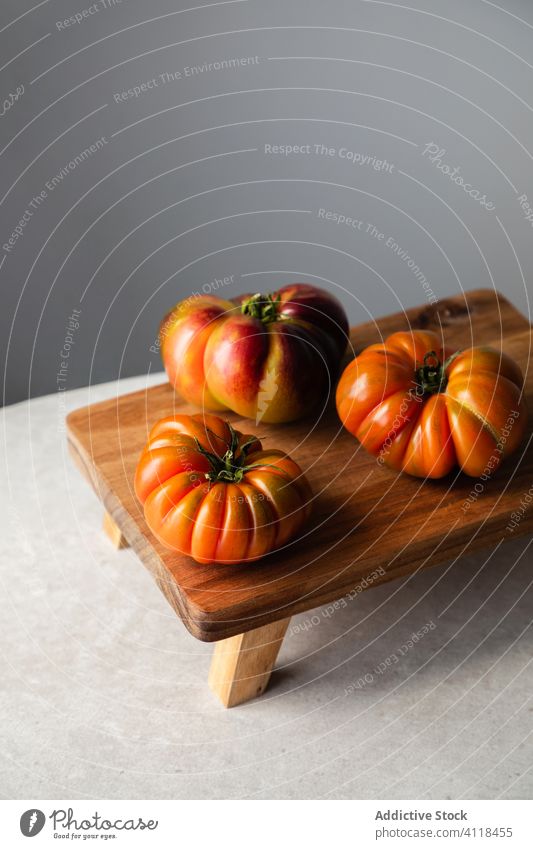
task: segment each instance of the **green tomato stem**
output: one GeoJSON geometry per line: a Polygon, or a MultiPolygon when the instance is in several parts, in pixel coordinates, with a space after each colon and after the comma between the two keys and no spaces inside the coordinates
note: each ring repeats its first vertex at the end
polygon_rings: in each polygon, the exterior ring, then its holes
{"type": "Polygon", "coordinates": [[[241,308],[242,314],[250,316],[259,320],[266,324],[277,321],[279,317],[279,308],[281,301],[281,296],[263,295],[258,292],[242,303],[241,308]]]}
{"type": "Polygon", "coordinates": [[[251,445],[258,441],[258,438],[252,436],[242,444],[238,451],[238,435],[229,422],[227,422],[231,437],[230,446],[222,458],[204,449],[196,437],[195,441],[198,452],[208,459],[212,469],[203,474],[210,484],[215,482],[234,483],[240,483],[246,472],[258,468],[272,468],[282,471],[273,464],[265,464],[261,463],[253,464],[246,463],[248,453],[251,445]]]}
{"type": "Polygon", "coordinates": [[[251,437],[239,447],[237,433],[229,422],[227,423],[230,434],[230,445],[222,457],[208,451],[200,444],[199,440],[195,439],[197,451],[207,458],[211,467],[209,471],[205,473],[205,477],[210,483],[217,481],[240,483],[245,472],[251,467],[246,465],[247,456],[251,445],[258,441],[256,437],[251,437]]]}

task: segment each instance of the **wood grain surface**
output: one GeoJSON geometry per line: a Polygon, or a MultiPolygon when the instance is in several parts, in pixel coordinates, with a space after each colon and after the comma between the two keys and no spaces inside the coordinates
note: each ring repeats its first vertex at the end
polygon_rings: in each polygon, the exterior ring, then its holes
{"type": "MultiPolygon", "coordinates": [[[[288,425],[255,425],[229,413],[227,417],[238,428],[259,434],[265,446],[286,449],[303,468],[315,493],[313,515],[303,537],[255,564],[236,566],[199,565],[192,560],[164,549],[149,532],[131,486],[137,459],[155,420],[175,412],[198,412],[180,401],[167,383],[71,412],[67,421],[68,440],[73,457],[120,529],[193,635],[204,641],[214,641],[242,633],[381,583],[460,556],[464,552],[494,545],[503,538],[533,532],[533,508],[527,511],[512,533],[507,528],[512,514],[533,484],[533,456],[530,424],[524,447],[475,493],[475,480],[458,473],[440,481],[425,482],[385,470],[340,425],[331,399],[326,409],[307,420],[288,425]]],[[[533,381],[531,365],[531,326],[522,315],[501,296],[489,290],[478,290],[352,328],[351,341],[355,352],[396,330],[410,327],[442,329],[447,343],[462,348],[474,344],[491,344],[516,358],[525,373],[529,411],[533,414],[533,381]]]]}

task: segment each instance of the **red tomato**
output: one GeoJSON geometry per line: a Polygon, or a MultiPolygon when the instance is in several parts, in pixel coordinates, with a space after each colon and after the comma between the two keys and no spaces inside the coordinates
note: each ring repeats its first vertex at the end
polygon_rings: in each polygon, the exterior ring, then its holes
{"type": "Polygon", "coordinates": [[[165,546],[191,556],[198,562],[233,564],[254,561],[285,544],[297,534],[310,514],[312,496],[308,483],[299,466],[280,450],[263,450],[259,439],[234,430],[229,423],[214,415],[176,415],[159,420],[153,428],[138,463],[135,478],[135,493],[144,506],[144,516],[151,531],[165,546]]]}
{"type": "Polygon", "coordinates": [[[338,300],[326,291],[306,284],[287,285],[272,295],[243,296],[237,301],[226,301],[210,295],[191,297],[178,304],[162,322],[160,333],[162,359],[170,381],[183,398],[199,407],[216,410],[230,409],[242,416],[275,423],[292,421],[310,412],[319,401],[325,401],[338,371],[347,344],[348,322],[344,309],[338,300]]]}
{"type": "Polygon", "coordinates": [[[443,348],[441,338],[433,331],[395,332],[382,343],[369,346],[347,366],[339,382],[336,395],[337,410],[344,425],[380,461],[396,471],[403,471],[418,477],[441,478],[458,465],[467,475],[476,477],[493,472],[518,446],[526,429],[527,417],[522,390],[523,378],[519,367],[509,356],[488,347],[469,348],[452,354],[443,348]]]}

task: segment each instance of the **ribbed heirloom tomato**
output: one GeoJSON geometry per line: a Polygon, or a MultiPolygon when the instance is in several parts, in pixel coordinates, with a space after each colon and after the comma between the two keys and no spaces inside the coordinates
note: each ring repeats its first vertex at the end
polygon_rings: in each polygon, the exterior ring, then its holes
{"type": "Polygon", "coordinates": [[[163,321],[160,330],[161,354],[170,382],[183,398],[201,408],[212,410],[230,409],[242,416],[273,423],[292,421],[310,412],[321,400],[325,401],[330,386],[334,384],[347,343],[348,323],[344,309],[338,300],[328,292],[307,284],[287,285],[272,295],[248,295],[232,301],[209,295],[193,296],[176,305],[163,321]]]}
{"type": "Polygon", "coordinates": [[[135,493],[144,506],[145,519],[151,531],[166,546],[193,557],[197,562],[233,564],[257,560],[274,549],[281,547],[297,534],[310,514],[312,497],[309,485],[299,466],[281,450],[262,450],[261,442],[254,436],[245,435],[233,429],[229,423],[214,415],[173,415],[155,423],[137,466],[135,480],[135,493]]]}
{"type": "Polygon", "coordinates": [[[473,347],[453,353],[442,347],[442,340],[434,331],[395,332],[383,342],[369,346],[347,366],[338,384],[336,395],[337,410],[345,427],[356,436],[367,450],[390,468],[419,477],[440,478],[458,466],[469,476],[479,476],[493,472],[507,456],[517,448],[525,432],[527,416],[522,394],[523,378],[519,367],[508,355],[487,347],[473,347]]]}

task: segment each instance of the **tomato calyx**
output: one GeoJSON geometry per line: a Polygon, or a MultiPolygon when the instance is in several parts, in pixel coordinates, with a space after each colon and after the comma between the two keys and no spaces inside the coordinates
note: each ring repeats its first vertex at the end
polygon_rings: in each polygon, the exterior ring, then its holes
{"type": "MultiPolygon", "coordinates": [[[[198,439],[195,439],[197,450],[208,459],[212,469],[205,473],[205,478],[211,483],[217,482],[240,483],[246,471],[254,467],[246,464],[247,456],[252,445],[257,444],[258,439],[252,436],[239,447],[238,442],[238,434],[228,421],[227,423],[231,438],[229,447],[221,457],[203,448],[198,439]]],[[[208,429],[206,430],[216,436],[218,436],[208,429]]]]}
{"type": "Polygon", "coordinates": [[[422,366],[416,370],[416,378],[417,382],[424,394],[437,394],[444,391],[448,382],[447,371],[450,365],[461,352],[460,350],[453,354],[441,364],[441,363],[435,351],[431,351],[425,354],[422,366]]]}
{"type": "Polygon", "coordinates": [[[242,314],[256,318],[266,324],[277,321],[279,317],[279,308],[281,303],[281,299],[280,295],[274,296],[270,294],[264,296],[260,293],[256,293],[242,303],[241,308],[242,314]]]}

